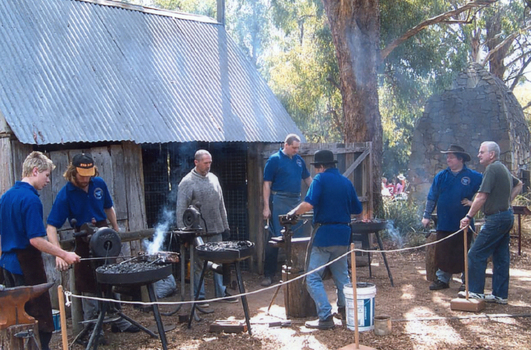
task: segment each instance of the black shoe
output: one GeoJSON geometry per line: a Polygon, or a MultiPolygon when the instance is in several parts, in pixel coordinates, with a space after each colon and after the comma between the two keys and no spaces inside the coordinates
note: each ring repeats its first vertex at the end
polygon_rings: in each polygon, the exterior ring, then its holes
{"type": "Polygon", "coordinates": [[[431,290],[440,290],[449,288],[449,284],[447,283],[445,283],[439,280],[438,280],[434,282],[429,286],[430,291],[431,290]]]}
{"type": "Polygon", "coordinates": [[[220,300],[221,302],[232,303],[238,302],[238,298],[234,297],[232,297],[230,293],[226,292],[225,293],[225,299],[220,300]]]}
{"type": "Polygon", "coordinates": [[[136,333],[140,331],[140,328],[132,324],[128,326],[125,330],[121,330],[119,327],[114,324],[112,324],[111,329],[112,332],[115,333],[120,333],[124,332],[131,333],[136,333]]]}
{"type": "Polygon", "coordinates": [[[305,322],[305,327],[312,329],[316,329],[325,330],[331,329],[335,327],[335,325],[332,314],[328,317],[324,320],[319,319],[314,321],[309,321],[305,322]]]}
{"type": "Polygon", "coordinates": [[[337,313],[334,313],[334,317],[343,321],[346,320],[346,311],[345,307],[339,307],[337,313]]]}

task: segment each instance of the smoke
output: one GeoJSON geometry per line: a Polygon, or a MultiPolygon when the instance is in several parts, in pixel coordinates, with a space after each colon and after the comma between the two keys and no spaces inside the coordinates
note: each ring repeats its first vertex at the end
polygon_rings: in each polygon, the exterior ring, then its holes
{"type": "Polygon", "coordinates": [[[402,248],[404,243],[403,242],[403,238],[400,234],[399,230],[394,227],[394,221],[392,220],[388,220],[387,223],[386,228],[390,238],[391,238],[396,245],[397,247],[402,248]]]}
{"type": "Polygon", "coordinates": [[[144,248],[148,254],[154,254],[161,250],[165,238],[170,226],[174,220],[174,211],[163,208],[160,221],[155,227],[155,232],[153,236],[153,241],[144,240],[144,248]]]}

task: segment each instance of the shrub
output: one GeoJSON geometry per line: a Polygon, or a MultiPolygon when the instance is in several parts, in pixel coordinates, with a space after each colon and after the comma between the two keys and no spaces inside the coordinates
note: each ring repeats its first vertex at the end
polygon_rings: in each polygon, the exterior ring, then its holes
{"type": "Polygon", "coordinates": [[[385,237],[389,238],[399,246],[416,246],[424,243],[424,229],[421,223],[423,207],[422,208],[415,204],[414,202],[406,200],[384,200],[382,208],[384,212],[379,216],[388,221],[388,225],[385,237]]]}

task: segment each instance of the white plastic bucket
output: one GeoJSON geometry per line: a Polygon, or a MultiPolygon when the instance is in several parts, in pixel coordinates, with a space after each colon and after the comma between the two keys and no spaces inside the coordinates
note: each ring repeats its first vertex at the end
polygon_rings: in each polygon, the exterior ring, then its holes
{"type": "MultiPolygon", "coordinates": [[[[374,329],[375,298],[376,292],[375,284],[363,282],[357,282],[357,296],[358,318],[358,330],[361,332],[374,329]]],[[[347,284],[344,288],[346,307],[346,320],[348,329],[355,330],[354,315],[354,304],[352,284],[347,284]]]]}

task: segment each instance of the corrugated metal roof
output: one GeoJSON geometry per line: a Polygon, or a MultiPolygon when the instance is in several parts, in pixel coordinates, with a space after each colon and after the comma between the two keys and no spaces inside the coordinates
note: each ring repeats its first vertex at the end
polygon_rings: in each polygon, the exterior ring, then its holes
{"type": "Polygon", "coordinates": [[[220,24],[207,17],[152,10],[138,10],[106,5],[111,1],[49,0],[0,0],[0,110],[20,142],[27,144],[53,144],[77,142],[128,141],[139,143],[154,143],[200,141],[279,142],[290,132],[301,133],[254,66],[242,53],[220,24]]]}

